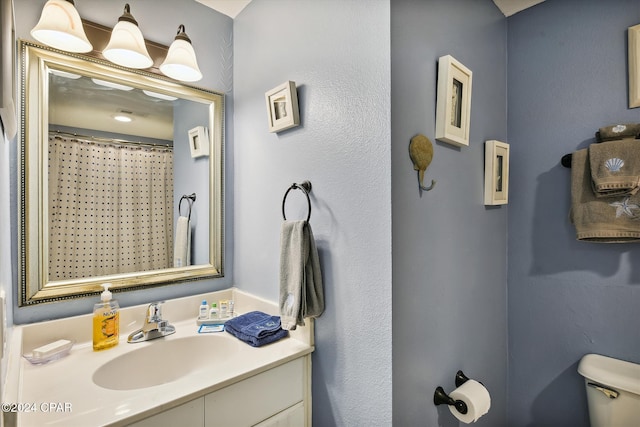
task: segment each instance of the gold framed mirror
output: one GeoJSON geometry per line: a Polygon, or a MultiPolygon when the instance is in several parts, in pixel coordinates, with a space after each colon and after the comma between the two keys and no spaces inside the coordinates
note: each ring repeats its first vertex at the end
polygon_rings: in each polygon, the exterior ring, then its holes
{"type": "Polygon", "coordinates": [[[182,83],[148,72],[125,69],[98,58],[66,53],[20,40],[20,100],[21,129],[19,141],[19,277],[18,304],[23,306],[97,294],[103,282],[112,282],[112,289],[133,289],[223,276],[224,235],[223,214],[224,189],[223,176],[224,95],[182,83]],[[205,155],[193,156],[189,132],[196,128],[204,135],[205,155]],[[113,119],[118,115],[129,117],[128,125],[118,125],[113,119]],[[188,216],[186,229],[177,230],[188,216]],[[183,250],[188,255],[177,256],[183,250]]]}

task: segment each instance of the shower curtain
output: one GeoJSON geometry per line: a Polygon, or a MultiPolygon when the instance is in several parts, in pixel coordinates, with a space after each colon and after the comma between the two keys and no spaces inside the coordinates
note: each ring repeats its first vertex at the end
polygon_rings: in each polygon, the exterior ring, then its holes
{"type": "Polygon", "coordinates": [[[49,280],[62,280],[171,268],[173,259],[173,147],[153,146],[79,138],[72,138],[49,135],[49,185],[48,189],[49,261],[49,280]]]}

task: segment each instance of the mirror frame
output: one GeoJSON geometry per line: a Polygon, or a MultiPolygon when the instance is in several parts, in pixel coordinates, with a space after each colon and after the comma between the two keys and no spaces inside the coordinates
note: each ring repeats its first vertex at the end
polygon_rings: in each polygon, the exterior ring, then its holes
{"type": "Polygon", "coordinates": [[[224,276],[224,94],[182,83],[147,71],[133,70],[118,66],[102,59],[80,54],[67,53],[28,41],[20,40],[19,74],[21,78],[19,104],[21,123],[18,154],[18,181],[19,215],[18,226],[19,266],[18,305],[23,306],[64,300],[99,294],[101,283],[111,282],[114,290],[136,290],[150,287],[224,276]],[[209,184],[211,205],[209,209],[209,263],[176,268],[57,281],[48,281],[48,225],[46,148],[48,139],[48,70],[50,66],[63,70],[105,79],[116,80],[136,87],[208,104],[210,157],[209,184]]]}

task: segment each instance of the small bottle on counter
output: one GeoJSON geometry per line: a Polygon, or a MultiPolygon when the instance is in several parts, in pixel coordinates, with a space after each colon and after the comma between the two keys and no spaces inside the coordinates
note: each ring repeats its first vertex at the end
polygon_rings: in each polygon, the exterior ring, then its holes
{"type": "Polygon", "coordinates": [[[207,301],[205,300],[203,300],[199,308],[199,312],[198,319],[199,319],[203,320],[208,318],[209,314],[207,301]]]}
{"type": "Polygon", "coordinates": [[[217,304],[213,302],[209,311],[209,319],[218,319],[218,311],[217,304]]]}
{"type": "Polygon", "coordinates": [[[224,318],[228,317],[228,301],[226,300],[220,300],[219,303],[219,314],[220,318],[224,318]]]}

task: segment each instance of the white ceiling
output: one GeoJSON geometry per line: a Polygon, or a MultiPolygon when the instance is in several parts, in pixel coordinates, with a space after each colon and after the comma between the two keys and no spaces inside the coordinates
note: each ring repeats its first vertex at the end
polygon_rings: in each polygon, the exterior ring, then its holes
{"type": "Polygon", "coordinates": [[[502,12],[506,17],[510,16],[514,14],[537,4],[541,3],[546,0],[493,0],[496,5],[502,12]]]}
{"type": "Polygon", "coordinates": [[[233,18],[235,18],[252,0],[195,0],[198,2],[215,10],[233,18]]]}
{"type": "MultiPolygon", "coordinates": [[[[233,18],[235,18],[252,0],[195,0],[198,2],[233,18]]],[[[506,17],[510,16],[525,9],[545,1],[546,0],[493,0],[496,5],[506,17]]]]}

